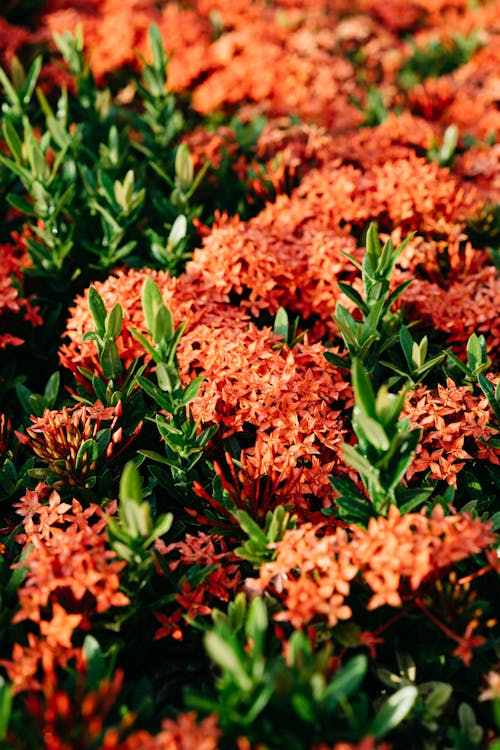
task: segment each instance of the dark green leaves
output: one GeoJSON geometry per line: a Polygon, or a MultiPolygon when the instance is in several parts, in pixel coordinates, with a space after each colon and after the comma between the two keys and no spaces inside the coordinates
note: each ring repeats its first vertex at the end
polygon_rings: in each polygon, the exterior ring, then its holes
{"type": "MultiPolygon", "coordinates": [[[[360,474],[376,515],[386,515],[391,503],[397,502],[396,491],[411,462],[420,437],[420,429],[410,429],[408,419],[398,420],[405,402],[405,390],[396,394],[392,393],[383,385],[375,395],[369,376],[360,361],[355,358],[352,368],[352,381],[355,397],[352,424],[359,443],[355,446],[343,444],[344,460],[360,474]]],[[[352,503],[352,515],[364,521],[365,509],[365,501],[352,493],[352,502],[349,494],[344,492],[342,513],[352,519],[350,507],[352,503]]]]}
{"type": "Polygon", "coordinates": [[[356,318],[341,303],[337,304],[334,320],[345,343],[351,358],[356,358],[362,361],[368,370],[372,371],[379,361],[381,353],[390,348],[397,339],[397,315],[391,313],[391,307],[403,293],[410,281],[402,282],[390,293],[390,278],[396,260],[413,235],[409,235],[396,249],[389,238],[382,248],[378,235],[376,226],[373,222],[368,229],[366,239],[366,251],[362,264],[351,255],[343,253],[361,271],[363,286],[363,294],[343,282],[338,283],[341,290],[354,304],[358,309],[360,314],[356,318]]]}
{"type": "Polygon", "coordinates": [[[123,320],[123,312],[119,303],[115,304],[111,311],[107,313],[102,299],[94,287],[90,287],[88,294],[88,303],[95,327],[94,331],[88,332],[82,337],[84,341],[93,340],[96,344],[103,375],[105,379],[113,381],[122,373],[123,367],[116,342],[121,332],[123,320]]]}

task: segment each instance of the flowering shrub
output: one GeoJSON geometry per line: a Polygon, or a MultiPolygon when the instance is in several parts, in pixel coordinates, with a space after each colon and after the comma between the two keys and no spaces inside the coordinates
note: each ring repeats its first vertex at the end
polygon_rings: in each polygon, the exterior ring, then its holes
{"type": "Polygon", "coordinates": [[[500,489],[499,277],[500,245],[498,0],[355,0],[350,2],[87,0],[7,0],[0,23],[0,257],[0,747],[6,750],[305,750],[388,750],[392,748],[470,750],[500,747],[499,637],[498,632],[500,489]]]}

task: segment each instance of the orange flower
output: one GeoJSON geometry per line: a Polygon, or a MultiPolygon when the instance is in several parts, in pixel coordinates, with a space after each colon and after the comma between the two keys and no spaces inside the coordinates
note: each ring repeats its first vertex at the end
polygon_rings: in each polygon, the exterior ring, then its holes
{"type": "Polygon", "coordinates": [[[497,670],[491,670],[486,676],[485,680],[486,682],[486,687],[481,692],[479,698],[480,701],[500,701],[500,672],[497,670]]]}
{"type": "Polygon", "coordinates": [[[116,443],[120,442],[122,433],[121,428],[115,429],[118,420],[122,412],[122,402],[118,401],[115,407],[104,409],[99,401],[91,408],[84,406],[76,406],[71,409],[64,407],[60,411],[45,409],[42,417],[31,417],[32,425],[27,430],[28,437],[19,433],[17,435],[20,441],[30,446],[33,450],[48,466],[51,473],[62,478],[53,483],[54,488],[59,488],[67,484],[71,486],[91,486],[97,465],[97,459],[88,449],[82,456],[80,449],[89,440],[96,439],[105,422],[110,422],[111,437],[105,455],[110,458],[116,443]]]}
{"type": "Polygon", "coordinates": [[[405,405],[403,415],[409,417],[412,427],[421,427],[423,431],[414,459],[406,475],[406,479],[410,480],[417,473],[430,471],[431,478],[442,479],[456,487],[457,475],[469,459],[476,457],[485,458],[495,464],[500,463],[500,451],[496,448],[488,446],[488,440],[496,434],[496,429],[489,425],[492,417],[491,408],[486,397],[473,395],[470,386],[456,386],[452,380],[448,379],[446,388],[438,384],[437,390],[429,390],[425,385],[418,388],[410,394],[405,405]]]}
{"type": "Polygon", "coordinates": [[[337,529],[334,534],[323,536],[318,535],[319,529],[306,522],[296,529],[287,531],[281,541],[275,545],[277,551],[276,560],[261,566],[258,582],[246,581],[251,590],[258,591],[270,586],[283,593],[284,604],[286,609],[276,615],[276,620],[289,621],[296,628],[302,627],[312,621],[318,614],[326,618],[330,627],[335,626],[339,620],[350,619],[351,611],[345,601],[349,594],[351,582],[358,572],[358,568],[353,558],[353,552],[347,542],[347,534],[345,530],[337,529]]]}
{"type": "Polygon", "coordinates": [[[195,711],[177,715],[176,720],[168,719],[163,721],[161,731],[156,736],[152,736],[146,731],[135,732],[122,743],[115,745],[104,745],[102,750],[218,750],[221,732],[217,725],[218,718],[214,715],[210,715],[199,721],[195,711]]]}
{"type": "MultiPolygon", "coordinates": [[[[286,532],[282,540],[276,544],[276,560],[261,566],[259,578],[247,580],[247,588],[254,593],[261,593],[269,587],[283,599],[284,609],[275,619],[289,621],[295,628],[302,627],[318,616],[325,617],[332,628],[339,620],[351,617],[348,599],[353,579],[362,580],[373,592],[366,609],[372,610],[384,605],[400,607],[406,597],[412,598],[424,583],[431,584],[456,563],[488,548],[496,539],[490,524],[464,514],[445,516],[442,506],[437,506],[428,518],[425,513],[401,515],[396,505],[391,507],[387,518],[371,518],[367,530],[353,525],[349,531],[338,529],[332,534],[324,534],[321,527],[305,524],[286,532]]],[[[465,637],[459,641],[465,648],[470,639],[465,637]]]]}
{"type": "Polygon", "coordinates": [[[368,609],[374,609],[385,604],[396,607],[402,605],[402,586],[403,580],[412,591],[417,591],[424,582],[438,579],[442,573],[457,562],[487,549],[496,539],[490,524],[464,514],[445,516],[442,506],[436,506],[428,518],[423,511],[419,514],[411,513],[401,515],[396,506],[391,506],[387,518],[370,519],[367,530],[353,526],[352,537],[353,563],[358,566],[364,580],[372,590],[373,594],[368,604],[368,609]]]}
{"type": "Polygon", "coordinates": [[[80,625],[83,618],[82,614],[71,615],[66,612],[56,601],[52,609],[52,619],[40,622],[40,634],[45,637],[47,645],[52,648],[62,647],[68,649],[72,648],[71,639],[72,635],[75,629],[80,625]]]}
{"type": "MultiPolygon", "coordinates": [[[[19,240],[16,244],[0,244],[0,254],[2,258],[2,263],[0,267],[0,324],[2,328],[12,323],[13,316],[22,314],[23,319],[28,321],[34,326],[38,326],[43,322],[40,316],[38,307],[33,307],[29,298],[22,295],[22,268],[32,265],[23,242],[19,240]]],[[[9,346],[18,346],[24,343],[24,339],[8,332],[2,332],[0,328],[0,350],[9,346]]],[[[1,18],[0,20],[0,37],[1,35],[1,18]]]]}
{"type": "Polygon", "coordinates": [[[240,559],[228,549],[227,543],[222,536],[200,532],[196,535],[187,534],[184,541],[173,543],[167,546],[161,541],[155,545],[160,555],[169,556],[173,553],[179,553],[179,558],[169,561],[170,570],[177,570],[180,565],[207,567],[209,572],[196,586],[192,587],[186,576],[181,579],[180,590],[175,597],[178,606],[170,616],[159,612],[153,613],[162,626],[155,634],[154,639],[170,636],[178,640],[184,638],[180,623],[184,617],[192,619],[210,614],[212,601],[227,602],[241,585],[240,559]]]}
{"type": "Polygon", "coordinates": [[[419,319],[426,325],[445,333],[447,343],[452,344],[459,355],[463,355],[466,343],[472,333],[483,334],[486,340],[488,351],[496,364],[499,360],[500,342],[500,324],[497,310],[500,303],[500,280],[496,268],[489,263],[483,254],[479,254],[477,261],[483,260],[483,267],[462,278],[455,280],[444,290],[435,283],[418,278],[405,292],[404,303],[408,316],[412,319],[419,319]]]}
{"type": "MultiPolygon", "coordinates": [[[[39,640],[29,636],[29,647],[14,647],[11,662],[3,662],[16,691],[37,689],[37,673],[39,662],[43,667],[46,682],[57,664],[64,665],[79,652],[72,647],[71,638],[75,628],[88,628],[91,617],[112,607],[126,606],[130,601],[120,590],[120,572],[126,563],[115,559],[114,554],[108,547],[105,531],[106,522],[104,512],[98,505],[91,505],[84,510],[78,501],[73,500],[72,504],[63,503],[57,493],[40,484],[34,492],[28,493],[18,506],[18,512],[23,516],[24,532],[18,540],[24,543],[25,554],[22,561],[13,567],[27,568],[26,576],[18,591],[20,608],[12,620],[16,623],[28,619],[39,626],[39,640]]],[[[111,515],[115,510],[112,504],[106,512],[111,515]]]]}

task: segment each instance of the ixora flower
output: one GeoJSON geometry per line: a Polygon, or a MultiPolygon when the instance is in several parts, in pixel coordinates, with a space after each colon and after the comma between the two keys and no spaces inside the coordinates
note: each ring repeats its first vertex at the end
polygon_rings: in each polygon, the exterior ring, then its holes
{"type": "Polygon", "coordinates": [[[133,733],[124,741],[117,744],[106,744],[102,746],[108,750],[218,750],[220,737],[222,733],[218,725],[218,717],[212,714],[200,720],[194,710],[177,716],[175,720],[165,719],[162,724],[162,729],[156,736],[152,736],[149,732],[140,730],[133,733]]]}
{"type": "Polygon", "coordinates": [[[350,619],[352,612],[346,601],[350,591],[351,582],[358,573],[359,568],[353,560],[353,551],[349,545],[346,529],[338,529],[332,534],[321,536],[321,528],[305,523],[296,529],[288,530],[281,541],[275,544],[276,550],[276,559],[261,566],[259,580],[247,580],[249,590],[257,592],[273,586],[283,592],[285,609],[275,616],[277,620],[288,621],[296,628],[302,627],[319,615],[327,618],[328,623],[332,628],[340,620],[350,619]]]}
{"type": "Polygon", "coordinates": [[[0,412],[0,468],[7,457],[11,446],[13,434],[12,424],[10,419],[5,414],[0,412]]]}
{"type": "Polygon", "coordinates": [[[467,462],[473,458],[485,458],[493,464],[500,464],[500,450],[487,442],[498,432],[491,424],[492,414],[487,397],[474,395],[470,386],[458,386],[449,378],[446,387],[439,385],[436,390],[421,386],[408,396],[402,416],[410,417],[411,426],[423,428],[422,437],[417,447],[415,457],[406,475],[406,479],[410,480],[416,474],[430,470],[430,477],[442,480],[456,487],[457,475],[467,462]]]}
{"type": "MultiPolygon", "coordinates": [[[[26,569],[26,577],[18,590],[19,608],[13,619],[14,624],[29,621],[40,630],[38,635],[32,632],[28,633],[28,645],[14,644],[11,660],[2,660],[1,664],[6,670],[15,692],[54,689],[57,683],[56,666],[66,666],[71,660],[78,659],[81,651],[72,641],[76,629],[89,629],[91,618],[113,607],[122,607],[129,604],[129,599],[120,590],[120,574],[126,563],[117,559],[107,543],[105,514],[101,507],[93,504],[85,508],[74,498],[71,503],[63,502],[57,492],[41,483],[17,504],[17,513],[23,517],[23,533],[16,539],[25,549],[24,559],[13,567],[26,569]]],[[[107,507],[107,515],[112,514],[116,506],[107,507]]]]}
{"type": "Polygon", "coordinates": [[[23,296],[22,287],[22,269],[32,264],[24,246],[23,239],[19,238],[18,244],[0,244],[0,254],[2,261],[0,267],[0,349],[4,349],[10,346],[19,346],[24,343],[24,339],[7,331],[2,330],[5,326],[10,326],[14,316],[22,314],[23,319],[35,326],[41,325],[43,321],[39,314],[39,308],[32,305],[30,299],[23,296]]]}
{"type": "Polygon", "coordinates": [[[27,430],[27,435],[16,433],[20,442],[31,447],[35,453],[48,467],[41,471],[56,489],[65,485],[85,487],[91,487],[95,483],[98,460],[104,457],[110,458],[122,440],[122,429],[117,423],[122,413],[122,402],[118,401],[117,406],[105,408],[98,402],[92,407],[79,406],[54,410],[45,409],[41,417],[31,417],[32,424],[27,430]]]}
{"type": "Polygon", "coordinates": [[[353,560],[360,568],[364,580],[372,590],[373,595],[368,604],[368,609],[374,609],[385,604],[398,607],[403,604],[400,586],[404,579],[412,591],[417,591],[424,582],[430,583],[438,579],[456,563],[489,548],[496,541],[496,535],[492,530],[492,524],[465,514],[446,515],[442,506],[436,506],[429,517],[424,513],[410,513],[401,515],[396,506],[391,506],[387,518],[370,519],[367,530],[353,526],[351,543],[353,550],[353,560]]]}
{"type": "Polygon", "coordinates": [[[259,579],[246,581],[249,589],[257,593],[270,588],[280,592],[285,608],[275,619],[289,621],[295,627],[303,627],[319,616],[327,618],[329,625],[334,626],[338,620],[349,619],[351,615],[348,599],[356,577],[368,585],[372,592],[367,608],[372,610],[384,605],[395,607],[403,606],[405,596],[412,598],[424,583],[429,585],[438,580],[456,563],[489,548],[496,539],[491,524],[464,514],[454,514],[446,516],[441,506],[437,506],[429,517],[424,513],[410,513],[402,515],[396,506],[391,506],[387,517],[371,518],[367,530],[353,525],[349,531],[337,529],[334,534],[324,534],[321,527],[305,524],[286,532],[282,540],[274,545],[276,549],[276,559],[261,566],[259,579]]]}
{"type": "Polygon", "coordinates": [[[419,319],[434,329],[445,333],[447,343],[452,344],[459,353],[463,352],[470,336],[474,333],[483,334],[486,340],[488,351],[493,359],[498,363],[500,347],[500,323],[498,312],[500,301],[500,279],[497,269],[490,263],[484,263],[483,267],[451,283],[448,288],[442,289],[440,285],[418,278],[406,291],[404,303],[408,314],[413,319],[419,319]]]}

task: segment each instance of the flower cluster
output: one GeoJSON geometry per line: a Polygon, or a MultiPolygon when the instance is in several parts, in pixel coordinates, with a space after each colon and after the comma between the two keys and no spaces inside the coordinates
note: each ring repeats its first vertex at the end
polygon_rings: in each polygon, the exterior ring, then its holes
{"type": "MultiPolygon", "coordinates": [[[[124,566],[108,547],[105,534],[106,520],[102,508],[92,503],[85,510],[77,500],[68,503],[46,485],[40,483],[35,490],[27,492],[16,507],[23,520],[23,532],[17,540],[23,544],[26,553],[22,562],[15,565],[27,569],[27,574],[18,592],[20,608],[14,618],[15,623],[30,620],[38,626],[40,634],[29,633],[27,646],[15,643],[11,661],[3,662],[15,691],[42,690],[49,693],[57,684],[56,667],[79,657],[80,651],[71,640],[76,629],[88,629],[93,615],[105,612],[112,607],[123,607],[130,602],[120,590],[120,572],[124,566]]],[[[111,506],[106,512],[114,512],[111,506]]]]}
{"type": "Polygon", "coordinates": [[[179,585],[180,591],[175,598],[177,608],[169,615],[156,611],[155,616],[162,627],[156,631],[154,638],[158,639],[168,636],[181,641],[183,637],[182,623],[184,618],[194,619],[210,614],[212,610],[212,603],[228,602],[232,596],[241,586],[240,560],[228,547],[222,536],[200,532],[196,535],[186,534],[183,541],[165,545],[160,539],[156,545],[159,552],[168,560],[168,566],[173,572],[181,566],[186,570],[186,575],[181,577],[179,585]],[[199,569],[203,574],[195,587],[190,584],[188,575],[199,569]]]}
{"type": "MultiPolygon", "coordinates": [[[[283,609],[274,618],[279,621],[288,621],[296,628],[302,628],[319,618],[327,620],[330,627],[353,616],[351,605],[353,588],[360,583],[372,592],[366,606],[369,612],[385,605],[395,608],[403,607],[439,582],[456,563],[489,549],[496,539],[490,524],[463,514],[445,515],[442,506],[436,506],[430,515],[411,513],[403,514],[393,505],[387,518],[370,519],[367,530],[353,525],[349,533],[342,528],[326,535],[321,527],[305,524],[286,532],[282,540],[276,544],[276,559],[261,566],[259,580],[249,579],[247,585],[253,594],[271,590],[282,600],[283,609]]],[[[457,636],[443,627],[460,644],[456,655],[470,663],[469,635],[457,636]]],[[[484,642],[484,638],[476,636],[478,646],[484,642]]],[[[477,627],[477,621],[471,631],[477,627]]]]}
{"type": "Polygon", "coordinates": [[[499,558],[497,498],[500,484],[499,289],[499,0],[182,0],[8,0],[0,28],[0,151],[4,230],[0,238],[0,352],[11,346],[0,367],[0,601],[0,709],[0,745],[37,750],[277,750],[389,750],[390,743],[427,747],[494,745],[500,732],[497,620],[499,558]]]}
{"type": "Polygon", "coordinates": [[[64,407],[61,411],[45,409],[41,417],[31,417],[32,424],[27,430],[27,435],[18,433],[19,440],[30,447],[34,452],[47,466],[48,475],[54,475],[50,482],[57,489],[65,485],[87,487],[94,483],[98,460],[102,458],[110,459],[117,444],[122,442],[123,429],[117,425],[123,409],[122,402],[118,401],[117,406],[105,408],[98,401],[93,407],[77,406],[70,409],[64,407]]]}
{"type": "Polygon", "coordinates": [[[22,272],[23,268],[30,265],[30,260],[25,247],[21,244],[2,244],[0,248],[0,253],[2,257],[2,264],[0,268],[0,350],[10,346],[20,346],[23,342],[23,338],[12,334],[8,330],[12,323],[14,316],[20,315],[33,326],[42,325],[42,319],[39,314],[39,307],[32,304],[31,300],[23,295],[22,286],[22,272]]]}
{"type": "Polygon", "coordinates": [[[488,441],[498,432],[490,423],[491,411],[486,397],[473,395],[469,386],[457,386],[449,379],[446,386],[438,385],[437,391],[429,390],[425,385],[412,392],[405,406],[404,414],[410,418],[411,425],[423,428],[422,437],[417,449],[415,458],[406,475],[408,481],[419,472],[430,472],[430,477],[446,481],[448,484],[456,486],[457,475],[469,459],[482,458],[494,464],[500,464],[500,454],[498,448],[488,445],[488,441]]]}

